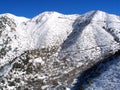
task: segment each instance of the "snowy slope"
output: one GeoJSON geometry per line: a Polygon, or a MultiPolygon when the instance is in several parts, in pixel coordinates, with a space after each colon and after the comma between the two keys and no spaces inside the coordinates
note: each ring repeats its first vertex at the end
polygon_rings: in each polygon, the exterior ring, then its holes
{"type": "MultiPolygon", "coordinates": [[[[91,82],[93,82],[92,85],[91,85],[87,88],[85,89],[88,90],[119,90],[120,88],[120,75],[119,77],[120,73],[119,70],[120,72],[120,57],[119,56],[114,58],[113,58],[108,62],[102,65],[101,64],[101,68],[104,68],[100,70],[103,72],[99,77],[94,78],[91,82]]],[[[99,65],[98,70],[100,67],[99,65]]]]}
{"type": "Polygon", "coordinates": [[[19,17],[9,14],[1,14],[0,17],[0,77],[1,81],[0,87],[4,89],[13,88],[22,90],[23,89],[31,89],[38,90],[38,88],[43,90],[47,89],[49,90],[53,89],[60,90],[65,90],[66,87],[71,87],[75,78],[81,73],[95,64],[114,54],[116,52],[120,50],[120,44],[119,46],[120,38],[120,17],[115,15],[108,14],[104,12],[100,11],[93,11],[80,15],[75,14],[73,15],[65,15],[55,12],[45,12],[36,16],[32,19],[28,19],[23,17],[19,17]]]}
{"type": "Polygon", "coordinates": [[[45,12],[35,17],[21,26],[20,27],[22,30],[24,32],[20,35],[24,35],[22,36],[25,37],[27,45],[31,45],[26,47],[28,47],[28,49],[35,49],[48,48],[54,46],[58,46],[63,43],[64,39],[65,40],[72,30],[72,25],[73,21],[79,16],[67,16],[60,14],[56,12],[45,12]],[[27,36],[26,34],[27,32],[27,36]],[[32,44],[29,44],[30,43],[32,44]]]}
{"type": "Polygon", "coordinates": [[[120,76],[119,78],[120,71],[119,73],[120,69],[120,58],[119,53],[117,53],[111,57],[107,59],[103,62],[102,63],[98,63],[96,66],[92,67],[85,72],[81,73],[83,74],[79,76],[77,84],[71,89],[73,90],[80,90],[80,88],[86,90],[119,90],[120,86],[120,76]]]}
{"type": "MultiPolygon", "coordinates": [[[[69,36],[67,40],[63,43],[63,46],[61,50],[61,56],[59,57],[67,58],[72,61],[77,60],[75,61],[81,62],[83,61],[89,63],[88,59],[89,60],[95,60],[95,61],[107,57],[107,55],[111,54],[117,51],[120,47],[118,41],[119,43],[119,39],[120,33],[118,32],[116,32],[116,30],[120,30],[120,27],[117,25],[120,24],[120,21],[118,17],[115,17],[111,15],[106,15],[106,13],[100,11],[96,11],[91,13],[91,12],[84,15],[79,19],[78,23],[74,24],[79,28],[75,28],[69,36]],[[110,22],[115,23],[111,26],[115,25],[117,26],[113,32],[111,32],[110,33],[109,28],[113,29],[114,28],[109,27],[109,22],[112,23],[110,22]],[[116,19],[117,22],[112,21],[116,19]],[[108,17],[112,18],[108,20],[108,17]]],[[[91,61],[90,62],[91,64],[91,61]]]]}

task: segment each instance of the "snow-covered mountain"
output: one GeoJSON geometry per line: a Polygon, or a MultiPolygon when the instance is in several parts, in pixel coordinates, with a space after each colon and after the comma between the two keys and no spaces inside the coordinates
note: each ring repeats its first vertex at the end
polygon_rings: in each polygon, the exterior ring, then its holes
{"type": "Polygon", "coordinates": [[[120,17],[115,15],[110,14],[100,11],[93,11],[80,15],[76,14],[72,15],[65,15],[55,12],[45,12],[36,16],[32,19],[28,19],[24,17],[18,17],[11,14],[1,14],[0,17],[0,89],[16,90],[20,89],[21,90],[27,89],[33,90],[31,89],[38,90],[64,90],[73,85],[75,80],[82,72],[95,65],[96,63],[101,62],[105,59],[113,55],[120,50],[120,17]]]}

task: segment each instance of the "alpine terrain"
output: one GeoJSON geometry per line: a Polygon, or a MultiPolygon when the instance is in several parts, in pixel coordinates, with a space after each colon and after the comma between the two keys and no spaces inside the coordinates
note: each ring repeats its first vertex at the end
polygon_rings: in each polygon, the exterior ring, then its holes
{"type": "MultiPolygon", "coordinates": [[[[116,77],[119,73],[120,69],[120,51],[120,16],[115,16],[117,15],[109,14],[98,10],[96,11],[91,11],[82,15],[77,14],[71,15],[65,15],[55,12],[44,12],[38,15],[31,19],[23,17],[19,17],[8,13],[4,14],[0,14],[0,89],[3,90],[69,90],[70,88],[76,90],[119,90],[120,86],[120,76],[116,77]],[[83,76],[83,80],[81,80],[80,76],[88,70],[89,73],[85,74],[85,77],[91,73],[96,71],[91,70],[92,67],[98,68],[103,74],[99,77],[92,81],[88,80],[83,76]],[[89,87],[84,83],[83,85],[84,79],[88,82],[94,84],[89,87]],[[118,83],[110,86],[108,82],[112,79],[114,83],[118,83]],[[78,82],[83,84],[77,86],[80,88],[75,88],[78,82]],[[106,70],[105,72],[105,67],[110,67],[106,70]],[[118,74],[115,74],[115,69],[118,74]],[[103,64],[104,68],[100,66],[103,64]],[[119,88],[116,89],[114,85],[119,88]],[[116,58],[115,60],[112,58],[116,58]],[[103,63],[99,65],[99,63],[103,63]]],[[[101,73],[96,72],[99,74],[101,73]]]]}

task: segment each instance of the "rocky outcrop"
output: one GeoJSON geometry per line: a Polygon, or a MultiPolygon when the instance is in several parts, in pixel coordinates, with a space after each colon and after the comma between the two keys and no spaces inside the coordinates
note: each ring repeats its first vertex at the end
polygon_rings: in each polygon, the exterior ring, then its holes
{"type": "Polygon", "coordinates": [[[45,12],[37,16],[32,19],[28,19],[21,17],[17,17],[13,15],[7,14],[2,14],[0,17],[0,83],[0,89],[13,89],[22,90],[26,89],[43,90],[64,90],[68,88],[66,87],[71,87],[74,83],[75,78],[76,78],[84,71],[107,58],[113,55],[120,50],[120,44],[119,46],[120,38],[120,17],[113,15],[100,11],[92,11],[82,15],[66,15],[60,14],[56,12],[45,12]]]}

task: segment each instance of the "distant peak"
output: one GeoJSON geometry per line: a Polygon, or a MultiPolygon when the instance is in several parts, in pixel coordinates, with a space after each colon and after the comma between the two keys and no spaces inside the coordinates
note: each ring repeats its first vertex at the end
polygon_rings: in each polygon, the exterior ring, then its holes
{"type": "Polygon", "coordinates": [[[106,13],[106,12],[99,10],[91,10],[93,11],[88,11],[92,13],[92,12],[96,14],[97,13],[106,13]]]}
{"type": "Polygon", "coordinates": [[[3,13],[5,14],[0,14],[0,16],[4,16],[13,17],[14,16],[15,18],[15,15],[8,13],[3,13]]]}
{"type": "Polygon", "coordinates": [[[105,13],[105,12],[98,10],[92,10],[94,11],[90,11],[82,15],[90,18],[91,16],[91,18],[95,16],[96,14],[105,13]]]}
{"type": "Polygon", "coordinates": [[[98,10],[95,10],[95,14],[105,14],[106,12],[98,10]]]}
{"type": "Polygon", "coordinates": [[[42,13],[43,14],[61,14],[55,11],[47,11],[42,13]]]}
{"type": "Polygon", "coordinates": [[[98,13],[102,12],[101,13],[105,11],[97,10],[92,10],[96,13],[100,12],[98,13]]]}
{"type": "Polygon", "coordinates": [[[105,19],[107,14],[107,13],[104,12],[99,10],[92,10],[94,11],[90,11],[82,15],[81,18],[83,20],[87,20],[92,21],[92,20],[96,21],[100,20],[100,21],[105,19]]]}
{"type": "Polygon", "coordinates": [[[39,21],[44,17],[48,18],[52,16],[56,17],[57,16],[63,15],[63,14],[53,11],[48,11],[41,13],[33,18],[32,20],[34,21],[38,20],[36,21],[39,21]]]}
{"type": "Polygon", "coordinates": [[[99,10],[96,10],[94,13],[93,17],[92,18],[93,21],[104,21],[106,19],[107,15],[107,13],[99,10]]]}
{"type": "Polygon", "coordinates": [[[63,14],[53,11],[46,11],[44,12],[43,12],[37,15],[38,16],[40,16],[43,15],[41,16],[46,15],[61,15],[63,14]]]}
{"type": "Polygon", "coordinates": [[[3,13],[5,14],[0,14],[0,16],[6,16],[12,18],[22,18],[29,19],[23,16],[17,16],[13,14],[9,13],[3,13]]]}

